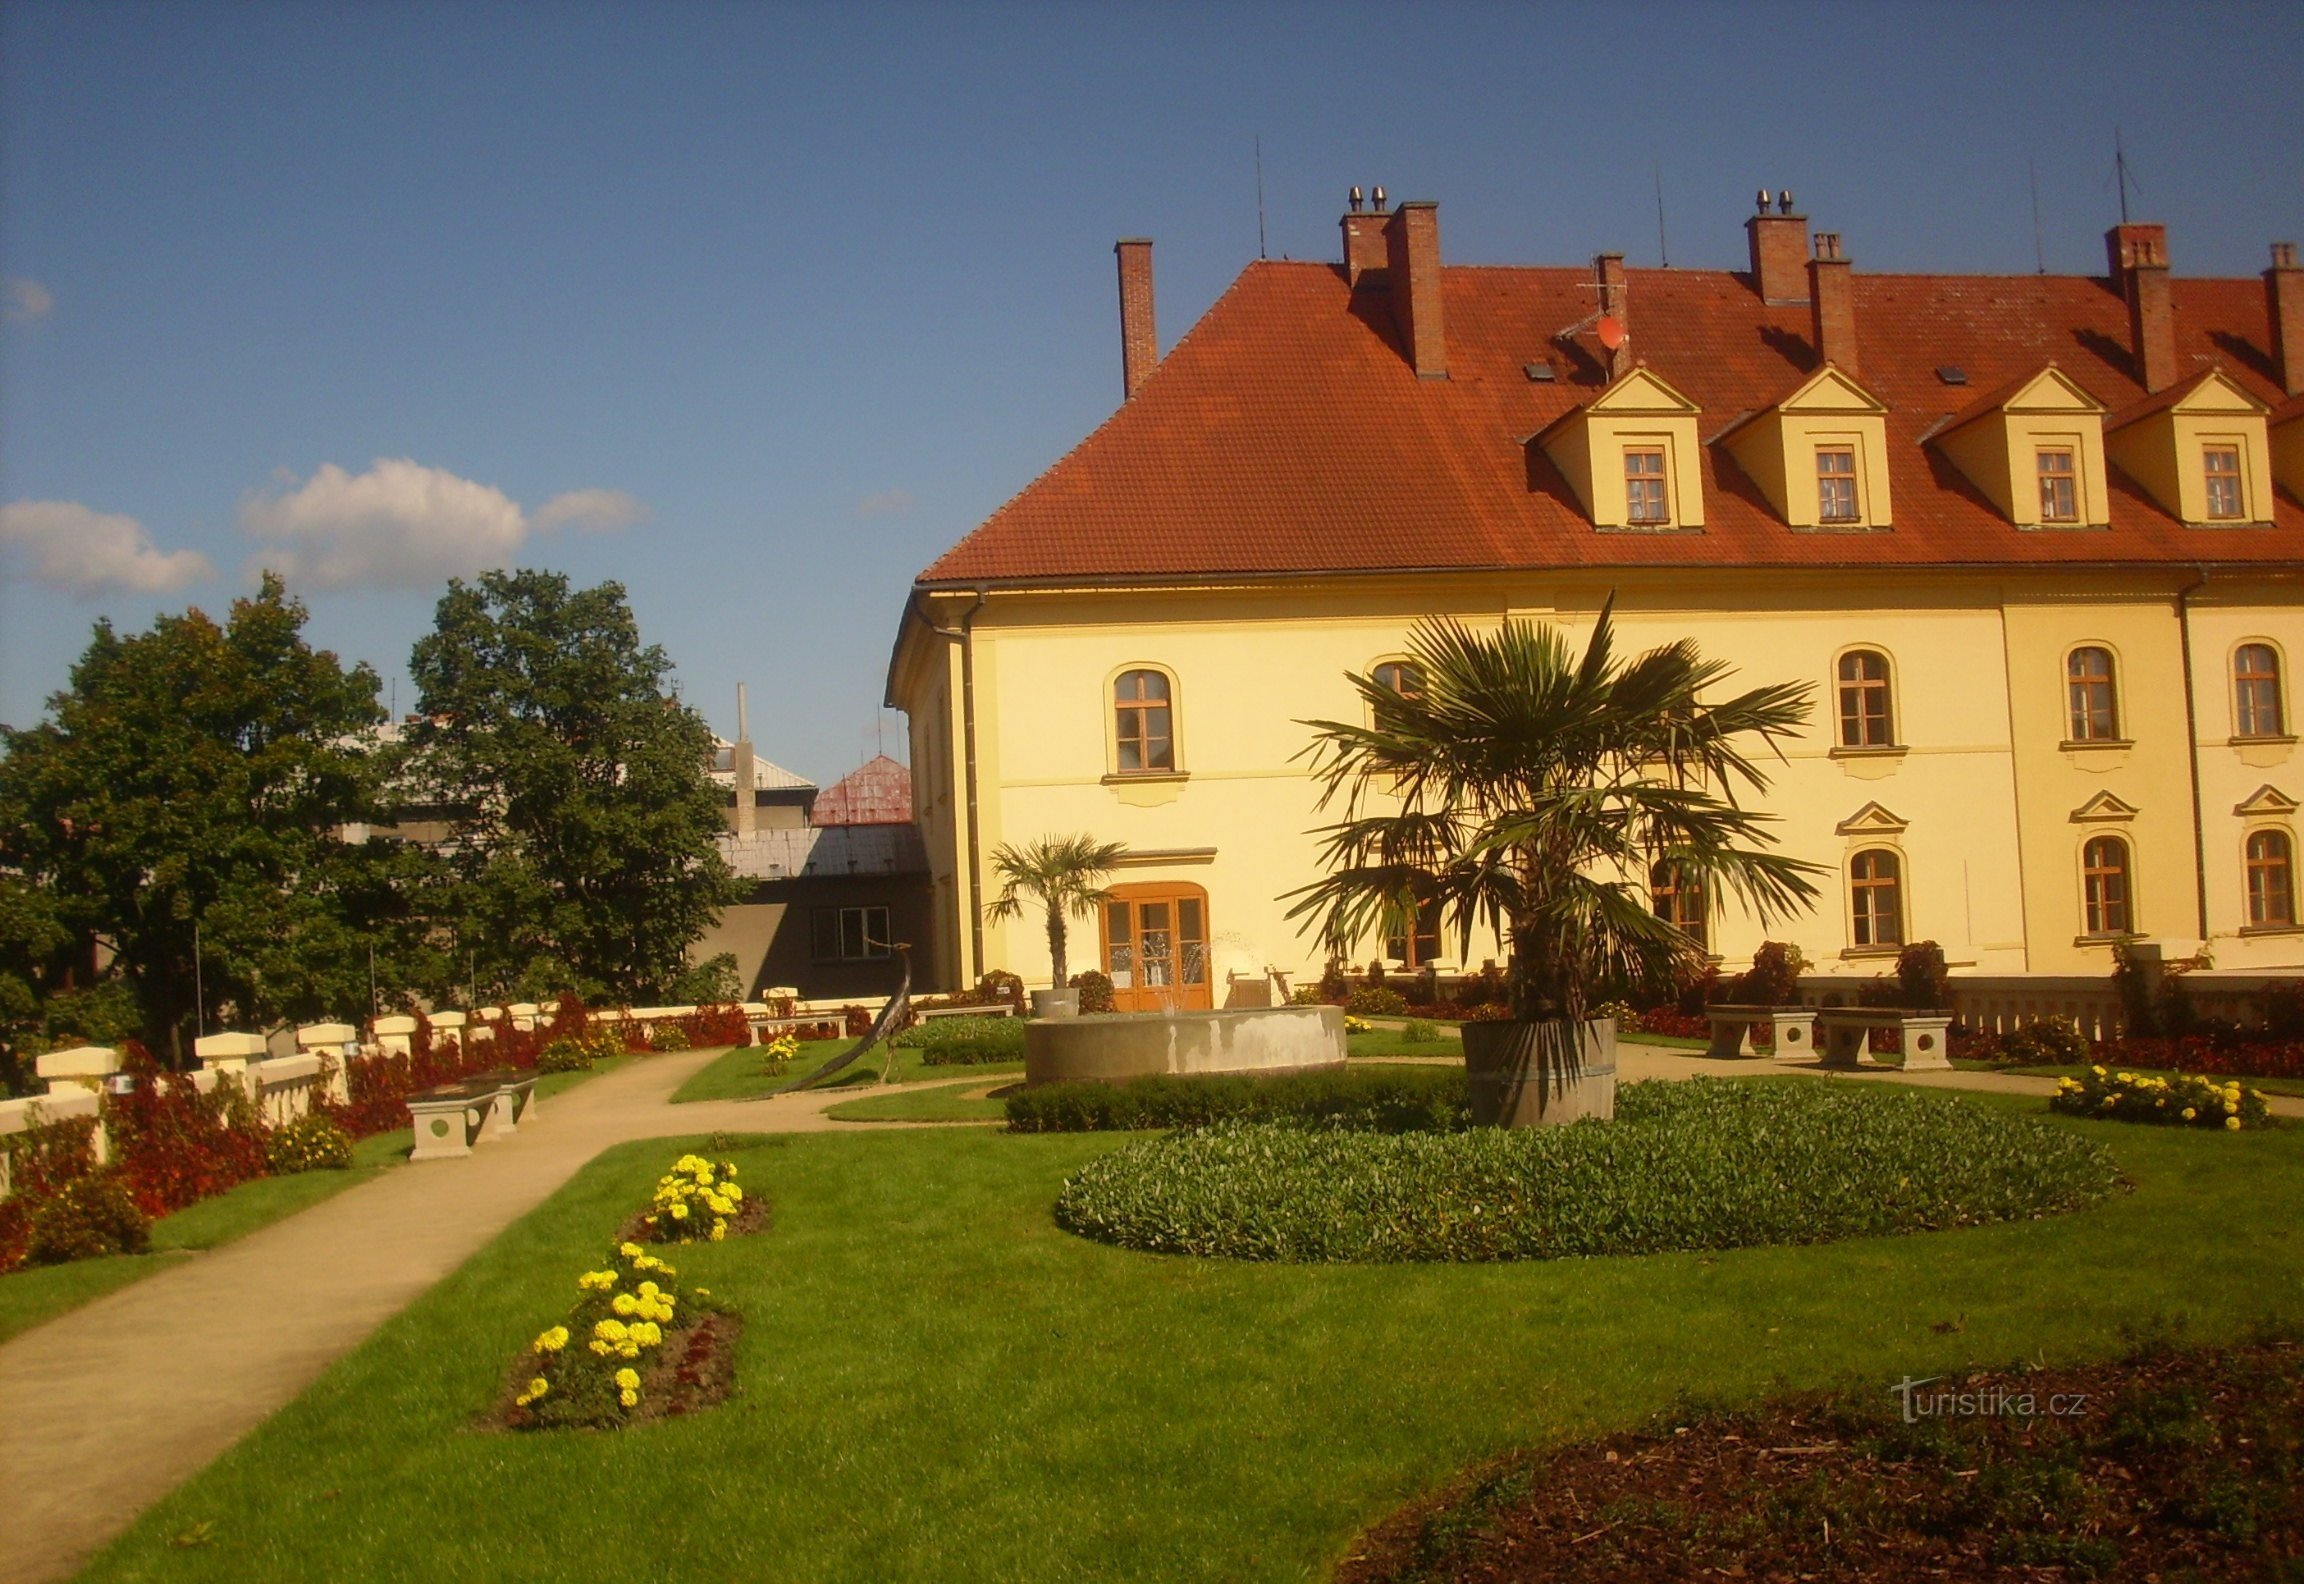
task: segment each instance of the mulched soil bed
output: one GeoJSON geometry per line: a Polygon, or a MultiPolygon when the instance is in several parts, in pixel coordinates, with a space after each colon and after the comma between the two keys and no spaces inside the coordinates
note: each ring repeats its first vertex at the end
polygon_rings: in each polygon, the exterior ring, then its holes
{"type": "MultiPolygon", "coordinates": [[[[699,1411],[724,1402],[734,1392],[736,1347],[743,1325],[741,1314],[714,1311],[669,1331],[641,1368],[640,1406],[630,1411],[622,1428],[699,1411]]],[[[485,1430],[529,1429],[534,1423],[530,1410],[515,1401],[533,1373],[532,1361],[524,1354],[512,1367],[496,1402],[480,1422],[485,1430]]]]}
{"type": "Polygon", "coordinates": [[[2246,1580],[2304,1580],[2304,1345],[2284,1340],[2218,1351],[2148,1350],[2121,1362],[2068,1370],[1974,1372],[1913,1388],[1911,1424],[1890,1386],[1777,1401],[1748,1412],[1684,1417],[1670,1428],[1505,1459],[1444,1494],[1398,1513],[1364,1536],[1335,1576],[1340,1584],[1741,1579],[1757,1581],[2246,1580]]]}
{"type": "MultiPolygon", "coordinates": [[[[727,1236],[732,1237],[748,1235],[766,1231],[772,1217],[766,1195],[747,1191],[746,1197],[730,1221],[727,1236]]],[[[669,1241],[658,1244],[646,1223],[647,1211],[636,1212],[617,1232],[616,1242],[635,1242],[662,1250],[676,1250],[687,1245],[669,1241]]]]}

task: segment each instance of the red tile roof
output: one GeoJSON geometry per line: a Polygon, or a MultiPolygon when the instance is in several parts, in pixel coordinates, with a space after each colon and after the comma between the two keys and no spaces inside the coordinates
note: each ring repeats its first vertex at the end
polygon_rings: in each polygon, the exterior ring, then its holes
{"type": "Polygon", "coordinates": [[[909,825],[913,821],[912,784],[907,767],[885,755],[879,755],[820,794],[810,814],[810,824],[819,827],[890,825],[909,825]]]}
{"type": "MultiPolygon", "coordinates": [[[[2115,469],[2108,532],[2017,530],[1922,437],[1985,390],[2030,376],[2049,362],[2114,412],[2147,396],[2129,369],[2127,307],[2109,282],[2090,277],[1857,275],[1851,280],[1862,385],[1888,404],[1894,529],[1867,533],[1801,533],[1785,526],[1721,446],[1707,444],[1704,530],[1666,535],[1595,531],[1557,470],[1523,442],[1604,387],[1592,341],[1553,339],[1592,313],[1588,270],[1449,265],[1442,273],[1450,378],[1419,381],[1401,354],[1382,289],[1349,290],[1337,265],[1253,262],[1112,418],[920,575],[923,585],[1460,568],[2304,562],[2304,506],[2281,494],[2271,530],[2185,528],[2115,469]],[[1935,371],[1948,364],[1966,372],[1966,387],[1946,386],[1935,371]],[[1523,368],[1549,361],[1555,382],[1531,382],[1523,368]]],[[[1766,307],[1738,272],[1630,270],[1627,309],[1633,352],[1704,409],[1697,426],[1707,443],[1742,415],[1768,406],[1816,366],[1807,307],[1766,307]]],[[[2180,365],[2188,377],[2216,362],[2241,386],[2276,404],[2264,291],[2256,279],[2177,279],[2171,283],[2180,365]]]]}

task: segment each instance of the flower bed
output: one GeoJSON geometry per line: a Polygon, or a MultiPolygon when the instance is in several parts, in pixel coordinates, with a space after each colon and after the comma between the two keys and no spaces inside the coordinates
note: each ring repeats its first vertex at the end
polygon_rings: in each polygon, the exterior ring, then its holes
{"type": "Polygon", "coordinates": [[[2269,1038],[2195,1035],[2182,1037],[2130,1036],[2097,1044],[2092,1060],[2107,1067],[2154,1068],[2225,1077],[2304,1078],[2304,1041],[2269,1038]]]}
{"type": "Polygon", "coordinates": [[[624,1236],[664,1244],[725,1240],[726,1236],[758,1231],[768,1219],[766,1201],[748,1195],[736,1179],[739,1169],[731,1162],[713,1163],[700,1155],[683,1155],[657,1183],[649,1209],[635,1216],[624,1236]]]}
{"type": "Polygon", "coordinates": [[[922,1049],[922,1065],[982,1065],[1023,1060],[1025,1023],[1021,1018],[960,1016],[925,1019],[894,1038],[894,1044],[922,1049]]]}
{"type": "Polygon", "coordinates": [[[1017,1091],[1005,1103],[1011,1133],[1108,1131],[1205,1126],[1223,1119],[1288,1120],[1305,1125],[1392,1132],[1457,1130],[1469,1126],[1468,1086],[1461,1067],[1398,1067],[1284,1074],[1262,1078],[1246,1075],[1150,1076],[1123,1083],[1088,1081],[1053,1083],[1017,1091]]]}
{"type": "Polygon", "coordinates": [[[2180,1074],[2168,1079],[2093,1065],[2079,1078],[2062,1078],[2050,1109],[2076,1116],[2153,1124],[2237,1130],[2266,1126],[2271,1118],[2263,1094],[2230,1081],[2220,1084],[2197,1074],[2180,1074]]]}
{"type": "Polygon", "coordinates": [[[1055,1210],[1059,1224],[1085,1237],[1152,1252],[1284,1261],[1463,1261],[1663,1252],[1816,1242],[1989,1223],[2081,1209],[2121,1186],[2109,1152],[2066,1131],[1932,1095],[1865,1092],[1789,1080],[1755,1083],[1698,1079],[1622,1086],[1614,1122],[1512,1130],[1386,1133],[1236,1121],[1123,1147],[1090,1163],[1065,1184],[1055,1210]]]}
{"type": "Polygon", "coordinates": [[[647,1253],[641,1245],[627,1240],[597,1269],[581,1273],[575,1283],[581,1296],[565,1320],[539,1333],[513,1371],[495,1417],[515,1429],[567,1427],[616,1428],[646,1418],[679,1414],[724,1398],[732,1384],[733,1341],[741,1321],[701,1287],[683,1292],[676,1267],[647,1253]]]}

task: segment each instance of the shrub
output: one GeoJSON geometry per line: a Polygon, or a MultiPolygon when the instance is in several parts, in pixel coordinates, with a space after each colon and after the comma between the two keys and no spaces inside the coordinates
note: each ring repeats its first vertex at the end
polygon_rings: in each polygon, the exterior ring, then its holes
{"type": "Polygon", "coordinates": [[[585,1040],[563,1036],[550,1041],[538,1053],[535,1070],[540,1074],[591,1069],[594,1063],[594,1053],[585,1040]]]}
{"type": "Polygon", "coordinates": [[[1902,995],[1901,1005],[1911,1009],[1930,1010],[1951,1008],[1952,1002],[1949,974],[1940,945],[1932,940],[1906,944],[1898,955],[1895,976],[1902,995]]]}
{"type": "Polygon", "coordinates": [[[1092,1161],[1065,1183],[1055,1211],[1060,1225],[1087,1237],[1149,1251],[1286,1261],[1450,1261],[1648,1253],[1823,1241],[1996,1222],[2074,1210],[2108,1195],[2121,1183],[2108,1151],[2063,1130],[2003,1117],[1960,1100],[1788,1081],[1693,1081],[1625,1084],[1614,1124],[1387,1134],[1240,1120],[1125,1146],[1092,1161]]]}
{"type": "Polygon", "coordinates": [[[1340,959],[1330,958],[1325,964],[1317,989],[1317,999],[1325,1003],[1340,1004],[1344,1002],[1350,990],[1344,966],[1340,959]]]}
{"type": "Polygon", "coordinates": [[[649,1209],[641,1222],[651,1240],[662,1243],[723,1240],[744,1202],[745,1192],[735,1179],[739,1172],[734,1164],[723,1160],[717,1166],[706,1158],[691,1154],[680,1157],[671,1171],[659,1179],[649,1209]]]}
{"type": "Polygon", "coordinates": [[[1021,1014],[1027,1005],[1024,983],[1018,975],[1002,970],[991,970],[981,977],[975,989],[975,999],[978,1005],[1007,1004],[1016,1014],[1021,1014]]]}
{"type": "Polygon", "coordinates": [[[927,1018],[895,1037],[895,1044],[923,1050],[923,1065],[981,1065],[1022,1060],[1025,1035],[1024,1020],[1012,1017],[962,1017],[927,1018]]]}
{"type": "Polygon", "coordinates": [[[0,1202],[0,1273],[16,1268],[28,1257],[33,1210],[61,1188],[98,1170],[93,1147],[96,1117],[82,1117],[39,1122],[36,1109],[24,1131],[0,1137],[0,1151],[7,1159],[12,1192],[0,1202]]]}
{"type": "Polygon", "coordinates": [[[2200,1035],[2181,1037],[2125,1037],[2095,1046],[2095,1059],[2098,1064],[2159,1068],[2231,1077],[2304,1078],[2304,1041],[2219,1041],[2200,1035]]]}
{"type": "Polygon", "coordinates": [[[1800,975],[1809,964],[1801,950],[1791,943],[1764,941],[1754,954],[1751,969],[1729,984],[1720,999],[1730,1004],[1779,1006],[1797,1004],[1800,975]]]}
{"type": "Polygon", "coordinates": [[[1048,1084],[1019,1091],[1006,1100],[1010,1131],[1021,1133],[1081,1132],[1204,1126],[1222,1119],[1291,1120],[1301,1124],[1383,1131],[1458,1129],[1469,1125],[1467,1086],[1460,1067],[1358,1067],[1264,1077],[1241,1075],[1154,1075],[1123,1083],[1087,1081],[1048,1084]]]}
{"type": "Polygon", "coordinates": [[[266,1159],[270,1170],[276,1174],[289,1174],[315,1170],[346,1170],[352,1165],[353,1140],[343,1128],[323,1113],[310,1113],[272,1131],[266,1143],[266,1159]]]}
{"type": "Polygon", "coordinates": [[[749,1020],[739,1004],[729,1003],[699,1007],[697,1011],[681,1020],[680,1027],[688,1044],[668,1047],[659,1037],[658,1046],[662,1050],[702,1047],[744,1047],[752,1044],[752,1030],[749,1020]]]}
{"type": "Polygon", "coordinates": [[[2262,997],[2263,1032],[2276,1039],[2293,1040],[2304,1038],[2304,980],[2282,980],[2267,987],[2262,997]]]}
{"type": "Polygon", "coordinates": [[[784,1076],[798,1051],[798,1038],[790,1032],[782,1032],[765,1041],[761,1048],[760,1073],[765,1076],[784,1076]]]}
{"type": "Polygon", "coordinates": [[[123,1052],[125,1069],[134,1082],[130,1093],[104,1095],[102,1110],[115,1171],[147,1216],[163,1215],[266,1173],[265,1130],[245,1089],[236,1081],[219,1081],[202,1094],[193,1074],[164,1073],[141,1044],[131,1041],[123,1052]]]}
{"type": "Polygon", "coordinates": [[[2064,1019],[2048,1018],[2023,1025],[2001,1038],[1999,1045],[1999,1060],[2014,1065],[2067,1065],[2087,1062],[2090,1051],[2089,1042],[2074,1023],[2064,1019]]]}
{"type": "Polygon", "coordinates": [[[1399,992],[1379,983],[1351,991],[1345,1002],[1347,1012],[1360,1016],[1395,1016],[1407,1011],[1406,1001],[1399,992]]]}
{"type": "Polygon", "coordinates": [[[2236,1130],[2266,1126],[2270,1111],[2262,1094],[2229,1081],[2220,1085],[2200,1075],[2181,1073],[2165,1078],[2111,1070],[2096,1064],[2077,1078],[2062,1078],[2050,1109],[2076,1116],[2151,1124],[2236,1130]]]}
{"type": "Polygon", "coordinates": [[[1078,994],[1078,1010],[1084,1014],[1100,1014],[1114,1012],[1116,1004],[1113,984],[1108,976],[1100,971],[1091,969],[1071,976],[1068,986],[1078,994]]]}
{"type": "Polygon", "coordinates": [[[1405,1024],[1401,1037],[1404,1043],[1421,1044],[1437,1042],[1439,1036],[1436,1024],[1430,1019],[1411,1019],[1405,1024]]]}
{"type": "Polygon", "coordinates": [[[28,1256],[35,1263],[56,1263],[115,1254],[143,1253],[149,1246],[149,1221],[128,1186],[114,1173],[99,1173],[77,1178],[61,1186],[32,1211],[28,1256]]]}
{"type": "Polygon", "coordinates": [[[690,1036],[679,1020],[652,1026],[648,1037],[655,1051],[661,1053],[683,1051],[691,1048],[690,1036]]]}

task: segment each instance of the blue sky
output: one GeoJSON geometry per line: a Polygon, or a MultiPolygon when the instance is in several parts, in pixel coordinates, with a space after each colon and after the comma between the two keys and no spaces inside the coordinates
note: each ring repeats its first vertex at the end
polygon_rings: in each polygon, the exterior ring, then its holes
{"type": "Polygon", "coordinates": [[[1604,248],[1655,263],[1660,168],[1673,264],[1739,268],[1752,188],[1789,185],[1817,227],[1841,230],[1859,269],[2029,272],[2036,255],[2027,162],[2036,165],[2047,267],[2099,271],[2116,121],[2179,273],[2255,274],[2271,239],[2304,236],[2304,132],[2294,97],[2304,6],[2038,6],[819,7],[718,4],[8,4],[0,30],[0,720],[29,725],[102,614],[129,629],[191,603],[220,613],[262,562],[292,566],[318,641],[399,680],[448,572],[507,561],[622,582],[691,699],[726,733],[744,679],[762,753],[827,783],[873,751],[885,660],[909,579],[1111,412],[1120,388],[1112,240],[1153,235],[1161,342],[1173,343],[1258,249],[1253,139],[1261,136],[1270,252],[1332,259],[1343,192],[1355,181],[1441,202],[1445,256],[1473,263],[1577,262],[1604,248]]]}

